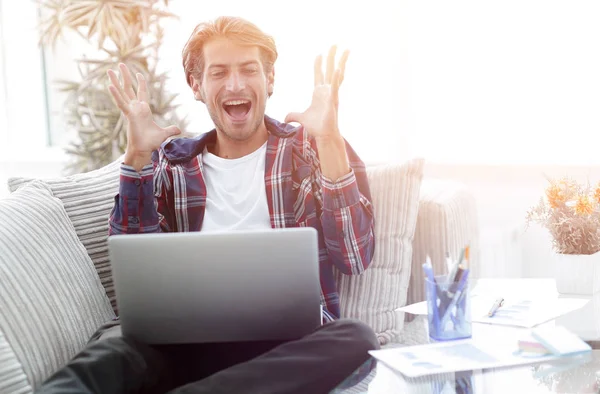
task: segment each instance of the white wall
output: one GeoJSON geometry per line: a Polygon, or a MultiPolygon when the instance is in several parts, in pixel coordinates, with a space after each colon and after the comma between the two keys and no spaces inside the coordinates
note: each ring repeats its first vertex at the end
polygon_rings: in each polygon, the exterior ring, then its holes
{"type": "Polygon", "coordinates": [[[600,142],[600,71],[600,2],[593,0],[572,1],[542,0],[505,0],[501,1],[453,0],[407,1],[400,1],[397,20],[405,34],[397,36],[399,48],[407,62],[408,74],[404,75],[410,88],[408,109],[411,115],[411,128],[405,131],[410,136],[415,152],[432,160],[475,163],[523,164],[600,164],[597,148],[600,142]]]}

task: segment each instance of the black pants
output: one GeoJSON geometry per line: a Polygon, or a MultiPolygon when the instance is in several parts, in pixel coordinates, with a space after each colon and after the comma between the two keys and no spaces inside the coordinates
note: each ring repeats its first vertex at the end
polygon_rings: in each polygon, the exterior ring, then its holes
{"type": "Polygon", "coordinates": [[[93,341],[63,368],[50,377],[36,392],[42,394],[97,393],[168,393],[173,394],[196,393],[282,393],[328,393],[360,367],[365,367],[364,376],[368,373],[374,364],[367,351],[380,348],[372,328],[356,320],[339,320],[324,325],[302,339],[282,343],[268,342],[149,346],[125,337],[116,337],[93,341]]]}

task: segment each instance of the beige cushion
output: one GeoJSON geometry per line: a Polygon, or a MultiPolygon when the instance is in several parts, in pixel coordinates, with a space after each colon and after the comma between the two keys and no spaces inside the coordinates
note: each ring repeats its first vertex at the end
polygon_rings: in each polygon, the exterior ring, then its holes
{"type": "Polygon", "coordinates": [[[425,300],[424,279],[422,265],[429,254],[436,273],[443,273],[447,272],[445,261],[447,252],[457,260],[462,249],[468,244],[470,248],[470,271],[469,279],[472,284],[479,276],[479,242],[478,219],[476,202],[474,197],[463,184],[452,180],[426,179],[421,186],[418,217],[413,248],[413,262],[407,303],[411,304],[425,300]]]}
{"type": "Polygon", "coordinates": [[[66,363],[83,348],[93,333],[106,321],[114,318],[114,313],[86,250],[80,242],[60,200],[53,197],[51,192],[42,182],[33,182],[0,201],[0,279],[0,310],[2,314],[0,321],[0,387],[2,393],[20,393],[29,392],[66,363]],[[29,387],[23,381],[23,372],[26,376],[29,387]],[[5,387],[9,380],[13,383],[5,387]]]}
{"type": "Polygon", "coordinates": [[[338,273],[337,278],[341,301],[342,316],[356,318],[362,320],[374,329],[381,344],[390,343],[403,327],[403,315],[394,310],[405,305],[409,281],[412,256],[412,244],[417,218],[420,186],[422,182],[424,159],[414,159],[405,163],[384,165],[367,168],[367,172],[375,214],[375,253],[370,267],[360,276],[349,276],[338,273]]]}
{"type": "MultiPolygon", "coordinates": [[[[122,159],[120,158],[114,162],[97,170],[65,177],[42,180],[50,188],[54,196],[61,200],[80,240],[86,249],[96,269],[97,273],[116,312],[116,300],[109,259],[107,245],[109,216],[114,204],[114,197],[118,194],[119,186],[119,170],[122,159]]],[[[29,178],[10,178],[8,182],[10,191],[14,191],[33,180],[29,178]]]]}

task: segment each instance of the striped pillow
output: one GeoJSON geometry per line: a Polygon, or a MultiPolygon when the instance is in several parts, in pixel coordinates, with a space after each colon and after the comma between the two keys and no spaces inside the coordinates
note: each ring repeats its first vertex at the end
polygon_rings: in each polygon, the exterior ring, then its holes
{"type": "MultiPolygon", "coordinates": [[[[116,300],[109,259],[107,243],[108,233],[108,223],[110,212],[114,205],[114,198],[119,192],[119,170],[122,159],[121,157],[112,163],[102,168],[88,172],[60,178],[42,180],[50,189],[55,197],[61,200],[80,240],[89,254],[113,307],[116,313],[116,300]]],[[[9,178],[8,183],[10,191],[13,192],[22,186],[33,181],[33,178],[9,178]]]]}
{"type": "Polygon", "coordinates": [[[32,182],[0,201],[0,217],[2,221],[0,228],[0,308],[2,315],[0,322],[0,393],[21,393],[30,392],[84,348],[90,337],[102,324],[115,317],[110,304],[85,249],[79,240],[60,200],[52,196],[50,189],[41,182],[32,182]]]}
{"type": "Polygon", "coordinates": [[[0,326],[0,393],[13,394],[18,394],[32,393],[33,389],[25,372],[20,362],[11,345],[6,339],[0,326]]]}
{"type": "Polygon", "coordinates": [[[416,226],[419,204],[419,194],[423,176],[424,160],[417,158],[402,164],[389,164],[367,167],[367,173],[375,215],[375,253],[370,266],[361,276],[347,276],[338,272],[337,279],[341,305],[342,316],[360,319],[374,329],[381,344],[387,344],[394,340],[404,326],[403,315],[394,311],[398,308],[406,305],[407,294],[411,269],[413,242],[416,226]]]}

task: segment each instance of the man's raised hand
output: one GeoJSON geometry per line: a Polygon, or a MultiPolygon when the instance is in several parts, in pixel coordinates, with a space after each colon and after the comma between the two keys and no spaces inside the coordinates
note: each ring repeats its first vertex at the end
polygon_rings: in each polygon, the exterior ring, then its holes
{"type": "Polygon", "coordinates": [[[162,143],[170,137],[182,133],[177,126],[170,126],[166,128],[162,128],[154,122],[149,103],[149,99],[146,82],[141,73],[137,73],[136,77],[138,85],[137,94],[134,90],[130,71],[126,65],[121,63],[119,67],[123,81],[123,86],[119,81],[116,73],[112,69],[107,72],[111,82],[108,88],[116,104],[128,121],[127,136],[127,146],[124,163],[132,166],[139,171],[145,165],[151,163],[151,155],[153,151],[159,148],[162,143]]]}
{"type": "Polygon", "coordinates": [[[322,56],[317,56],[314,66],[314,90],[311,104],[308,109],[302,113],[294,112],[288,114],[285,119],[285,123],[294,122],[300,123],[304,128],[308,134],[319,140],[328,140],[340,137],[338,125],[339,89],[344,77],[346,63],[349,55],[349,51],[344,51],[336,68],[335,61],[337,46],[332,46],[328,55],[326,65],[325,74],[323,74],[322,56]]]}

